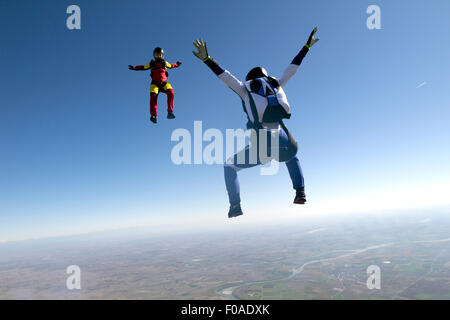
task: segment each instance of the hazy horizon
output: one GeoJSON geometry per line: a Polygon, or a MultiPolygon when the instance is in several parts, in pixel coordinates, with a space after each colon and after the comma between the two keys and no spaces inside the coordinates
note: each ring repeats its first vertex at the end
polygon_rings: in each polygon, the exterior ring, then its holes
{"type": "Polygon", "coordinates": [[[450,299],[450,287],[444,283],[450,279],[450,257],[447,249],[450,242],[450,207],[432,209],[396,210],[390,212],[321,216],[245,225],[237,225],[207,230],[189,230],[167,233],[146,228],[100,232],[81,235],[0,244],[0,299],[234,299],[450,299]],[[366,270],[371,264],[381,267],[382,285],[380,290],[369,290],[366,286],[366,270]],[[66,289],[67,267],[77,265],[81,271],[81,288],[77,290],[66,289]]]}

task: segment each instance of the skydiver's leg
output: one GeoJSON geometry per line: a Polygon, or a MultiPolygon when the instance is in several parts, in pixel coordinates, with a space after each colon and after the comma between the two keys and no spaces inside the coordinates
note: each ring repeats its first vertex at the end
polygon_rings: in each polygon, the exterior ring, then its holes
{"type": "Polygon", "coordinates": [[[253,167],[260,164],[258,160],[253,162],[251,156],[255,151],[252,147],[248,146],[247,147],[234,155],[233,158],[224,165],[224,175],[226,187],[228,193],[229,201],[231,206],[239,204],[241,200],[240,197],[240,187],[237,172],[242,169],[253,167]]]}
{"type": "Polygon", "coordinates": [[[174,91],[170,83],[168,82],[164,84],[163,90],[164,88],[164,93],[166,93],[167,97],[167,104],[168,110],[167,108],[168,113],[173,113],[174,107],[174,91]]]}
{"type": "Polygon", "coordinates": [[[234,205],[239,204],[241,200],[240,197],[240,188],[239,181],[237,175],[237,169],[231,166],[225,165],[224,168],[224,175],[226,187],[229,199],[230,205],[234,205]]]}
{"type": "Polygon", "coordinates": [[[168,109],[166,110],[170,113],[173,113],[174,107],[174,90],[172,89],[168,90],[167,89],[166,95],[167,93],[167,103],[168,109]]]}
{"type": "Polygon", "coordinates": [[[159,90],[158,86],[152,83],[150,87],[150,112],[151,116],[157,116],[157,102],[159,90]]]}
{"type": "Polygon", "coordinates": [[[294,138],[285,126],[283,125],[283,130],[280,130],[280,160],[286,162],[286,166],[288,170],[292,183],[293,187],[296,191],[296,197],[293,203],[302,204],[306,201],[304,190],[305,190],[304,178],[303,174],[298,157],[297,156],[298,145],[294,138]]]}
{"type": "Polygon", "coordinates": [[[158,94],[152,93],[150,95],[150,113],[152,116],[156,116],[157,114],[157,100],[158,94]]]}
{"type": "Polygon", "coordinates": [[[294,204],[305,204],[306,200],[305,188],[304,179],[301,167],[297,156],[294,156],[292,159],[286,162],[286,165],[288,169],[290,177],[292,181],[293,188],[297,191],[294,199],[294,204]]]}
{"type": "Polygon", "coordinates": [[[293,188],[297,190],[299,189],[303,189],[303,191],[305,186],[304,183],[304,178],[300,164],[299,160],[297,156],[294,156],[293,158],[286,162],[287,169],[288,169],[291,180],[292,180],[293,188]]]}

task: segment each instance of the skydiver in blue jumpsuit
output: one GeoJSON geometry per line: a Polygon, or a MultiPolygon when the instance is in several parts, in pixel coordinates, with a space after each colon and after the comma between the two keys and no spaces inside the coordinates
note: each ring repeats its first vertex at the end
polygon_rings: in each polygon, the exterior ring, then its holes
{"type": "MultiPolygon", "coordinates": [[[[229,87],[241,97],[244,110],[248,118],[247,128],[256,130],[267,137],[267,148],[270,149],[272,133],[277,131],[278,141],[278,156],[277,161],[286,163],[296,194],[294,204],[304,204],[306,200],[304,178],[297,154],[297,143],[284,124],[282,119],[290,119],[290,107],[283,89],[288,80],[295,74],[309,50],[319,39],[313,37],[317,31],[317,26],[311,33],[306,43],[292,61],[279,78],[269,77],[266,70],[261,67],[253,68],[247,75],[244,83],[237,79],[228,71],[220,67],[218,63],[209,56],[205,42],[200,39],[195,41],[194,45],[198,52],[193,51],[194,55],[201,60],[229,87]]],[[[258,142],[248,146],[236,154],[224,167],[224,176],[230,204],[228,215],[229,219],[243,214],[240,204],[240,191],[237,171],[258,165],[263,164],[259,156],[259,150],[255,151],[258,156],[256,161],[250,161],[252,152],[260,148],[258,142]]]]}

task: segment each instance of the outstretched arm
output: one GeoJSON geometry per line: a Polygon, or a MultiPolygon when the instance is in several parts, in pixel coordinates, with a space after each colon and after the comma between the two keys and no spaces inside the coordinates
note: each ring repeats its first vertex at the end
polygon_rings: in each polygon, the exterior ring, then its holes
{"type": "Polygon", "coordinates": [[[306,55],[311,47],[318,41],[319,41],[319,38],[314,38],[314,36],[318,29],[316,26],[311,33],[306,44],[305,44],[297,55],[292,61],[291,63],[285,70],[281,76],[278,80],[279,84],[283,87],[288,81],[297,71],[303,59],[306,55]]]}
{"type": "Polygon", "coordinates": [[[243,83],[234,76],[228,71],[224,69],[214,60],[209,56],[206,46],[206,44],[202,39],[198,39],[193,43],[198,52],[193,51],[194,55],[205,63],[222,81],[242,98],[244,98],[247,92],[243,83]]]}
{"type": "Polygon", "coordinates": [[[131,70],[137,71],[141,71],[150,69],[150,65],[152,63],[150,62],[145,65],[138,65],[134,67],[135,66],[129,65],[128,64],[128,68],[131,70]]]}
{"type": "Polygon", "coordinates": [[[180,61],[175,62],[177,63],[172,63],[172,64],[166,61],[166,67],[170,69],[173,68],[177,68],[183,63],[180,61]]]}

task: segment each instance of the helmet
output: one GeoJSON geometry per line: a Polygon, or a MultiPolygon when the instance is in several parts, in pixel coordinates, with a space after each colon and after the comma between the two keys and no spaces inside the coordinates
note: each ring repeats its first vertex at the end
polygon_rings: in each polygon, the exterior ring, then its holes
{"type": "Polygon", "coordinates": [[[156,53],[161,53],[162,55],[164,54],[164,50],[162,48],[158,47],[156,47],[153,52],[153,54],[154,58],[156,53]]]}
{"type": "Polygon", "coordinates": [[[268,74],[265,68],[261,67],[255,67],[249,71],[246,77],[246,81],[247,81],[263,77],[268,77],[268,74]]]}

